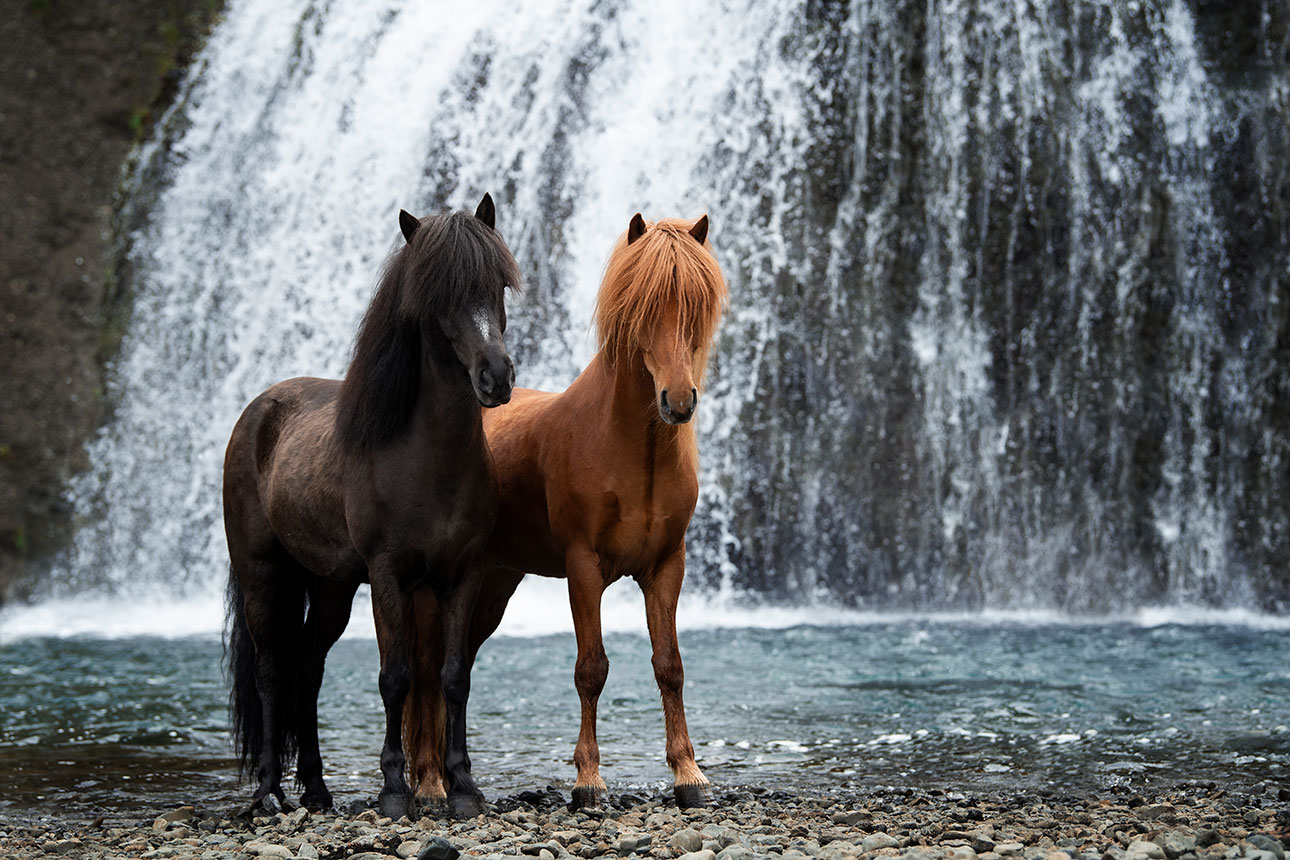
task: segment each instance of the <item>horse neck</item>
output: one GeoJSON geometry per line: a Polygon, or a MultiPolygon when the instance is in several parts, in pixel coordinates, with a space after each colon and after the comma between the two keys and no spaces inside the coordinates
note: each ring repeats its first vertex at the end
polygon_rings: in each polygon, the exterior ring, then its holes
{"type": "Polygon", "coordinates": [[[608,364],[602,352],[595,357],[586,374],[594,384],[594,395],[606,412],[600,425],[605,432],[613,436],[618,447],[625,452],[648,452],[650,459],[659,456],[691,460],[698,449],[693,424],[669,425],[662,421],[658,411],[654,382],[639,351],[633,351],[630,355],[622,354],[614,365],[608,364]]]}
{"type": "Polygon", "coordinates": [[[413,415],[413,430],[421,439],[440,441],[450,439],[457,443],[483,439],[481,407],[465,370],[454,356],[446,340],[442,343],[431,343],[423,339],[419,393],[413,415]]]}

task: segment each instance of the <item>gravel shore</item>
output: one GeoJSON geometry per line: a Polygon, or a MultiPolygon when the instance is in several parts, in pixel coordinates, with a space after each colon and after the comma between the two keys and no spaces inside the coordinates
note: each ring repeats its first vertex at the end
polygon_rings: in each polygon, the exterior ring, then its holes
{"type": "Polygon", "coordinates": [[[249,819],[186,805],[130,827],[59,823],[0,823],[0,856],[12,860],[63,855],[73,858],[238,860],[242,858],[302,858],[306,860],[456,860],[636,858],[643,860],[755,860],[766,857],[832,860],[896,858],[915,860],[1285,860],[1286,841],[1290,841],[1290,790],[1264,786],[1239,795],[1210,784],[1182,787],[1145,797],[1124,788],[1074,798],[1046,792],[965,794],[891,788],[807,798],[760,790],[718,792],[713,809],[681,811],[667,797],[614,796],[604,809],[571,813],[555,788],[497,799],[484,816],[457,822],[432,812],[417,820],[391,821],[359,802],[342,811],[312,813],[302,810],[249,819]]]}

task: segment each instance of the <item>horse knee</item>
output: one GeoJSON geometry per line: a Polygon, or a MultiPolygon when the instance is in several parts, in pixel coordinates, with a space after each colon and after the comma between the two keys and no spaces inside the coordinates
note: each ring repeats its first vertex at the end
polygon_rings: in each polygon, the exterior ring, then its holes
{"type": "Polygon", "coordinates": [[[463,660],[451,660],[445,663],[441,675],[441,684],[444,698],[446,702],[456,704],[467,700],[470,692],[470,673],[469,666],[463,660]]]}
{"type": "Polygon", "coordinates": [[[609,668],[609,661],[602,647],[601,649],[578,658],[575,668],[575,686],[581,695],[592,698],[599,696],[606,682],[609,668]]]}
{"type": "Polygon", "coordinates": [[[683,687],[684,677],[684,672],[679,653],[674,651],[664,654],[656,654],[652,659],[656,681],[661,692],[666,693],[679,693],[683,687]]]}
{"type": "Polygon", "coordinates": [[[411,676],[409,668],[401,661],[393,661],[380,669],[378,684],[381,696],[384,702],[388,703],[404,699],[410,690],[411,676]]]}

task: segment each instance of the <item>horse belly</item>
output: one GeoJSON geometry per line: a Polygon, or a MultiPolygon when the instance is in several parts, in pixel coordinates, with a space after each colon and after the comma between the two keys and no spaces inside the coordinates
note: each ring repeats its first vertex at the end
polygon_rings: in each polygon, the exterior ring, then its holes
{"type": "Polygon", "coordinates": [[[271,527],[285,550],[297,561],[317,575],[332,578],[356,578],[362,576],[363,565],[350,541],[338,475],[330,474],[334,467],[328,458],[318,457],[316,452],[285,448],[275,463],[267,488],[266,511],[271,527]]]}

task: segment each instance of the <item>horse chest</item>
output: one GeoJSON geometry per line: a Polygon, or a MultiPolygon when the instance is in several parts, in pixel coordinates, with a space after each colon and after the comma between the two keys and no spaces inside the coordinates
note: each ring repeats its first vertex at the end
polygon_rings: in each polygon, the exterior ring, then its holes
{"type": "Polygon", "coordinates": [[[640,493],[626,495],[611,491],[603,494],[598,528],[593,544],[600,555],[622,574],[650,569],[681,546],[695,502],[675,493],[656,494],[648,499],[640,493]]]}

